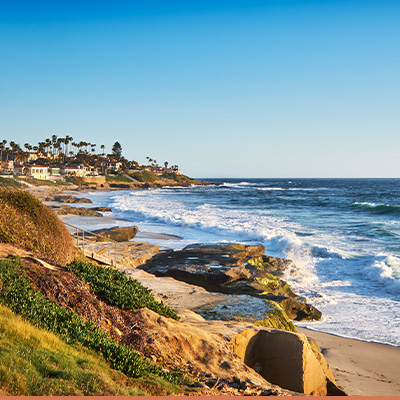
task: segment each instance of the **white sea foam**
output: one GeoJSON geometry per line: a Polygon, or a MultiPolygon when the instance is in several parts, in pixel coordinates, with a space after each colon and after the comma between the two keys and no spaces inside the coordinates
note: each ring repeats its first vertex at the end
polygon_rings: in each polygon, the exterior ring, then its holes
{"type": "Polygon", "coordinates": [[[309,188],[290,188],[272,187],[259,187],[261,188],[257,188],[257,190],[262,191],[315,191],[319,189],[309,188]]]}
{"type": "Polygon", "coordinates": [[[377,256],[373,264],[365,268],[365,273],[368,278],[379,283],[384,286],[385,290],[393,294],[400,294],[400,259],[396,257],[392,256],[377,256]]]}

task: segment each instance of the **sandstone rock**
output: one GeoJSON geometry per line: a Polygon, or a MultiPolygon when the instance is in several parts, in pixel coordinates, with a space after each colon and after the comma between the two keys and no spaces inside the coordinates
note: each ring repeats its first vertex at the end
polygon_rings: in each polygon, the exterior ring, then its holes
{"type": "Polygon", "coordinates": [[[92,210],[102,212],[111,212],[112,210],[111,208],[107,207],[95,207],[91,208],[92,210]]]}
{"type": "Polygon", "coordinates": [[[317,349],[312,347],[304,334],[273,330],[264,330],[256,331],[249,329],[239,334],[234,336],[231,343],[233,351],[242,359],[245,364],[251,367],[268,381],[287,389],[302,393],[320,396],[345,394],[337,386],[331,370],[322,354],[317,349]]]}
{"type": "Polygon", "coordinates": [[[59,215],[65,215],[69,214],[83,216],[103,217],[103,215],[95,210],[90,208],[78,207],[73,207],[66,205],[62,205],[64,206],[57,207],[53,207],[53,210],[59,215]]]}
{"type": "Polygon", "coordinates": [[[240,357],[231,351],[227,341],[220,336],[169,318],[163,317],[147,309],[142,309],[132,313],[138,325],[143,339],[141,343],[142,347],[138,349],[145,355],[152,354],[156,356],[158,360],[162,360],[163,364],[172,369],[179,367],[183,371],[188,371],[192,376],[196,376],[200,379],[206,379],[206,385],[226,392],[228,388],[235,389],[234,394],[239,394],[251,387],[263,390],[275,390],[277,394],[286,395],[291,394],[271,384],[244,364],[240,357]],[[231,381],[238,384],[230,386],[231,381]]]}
{"type": "Polygon", "coordinates": [[[238,244],[222,244],[208,245],[195,244],[186,247],[180,251],[170,251],[158,254],[140,268],[157,276],[169,276],[184,282],[201,286],[208,290],[228,294],[245,294],[280,302],[288,298],[294,298],[291,302],[284,303],[283,307],[288,309],[296,319],[319,319],[321,313],[312,306],[303,304],[303,299],[296,295],[288,284],[279,277],[291,263],[291,261],[263,255],[265,249],[263,245],[253,246],[238,244]]]}
{"type": "Polygon", "coordinates": [[[99,235],[110,239],[119,242],[124,242],[128,241],[132,239],[136,236],[138,229],[135,225],[131,227],[121,227],[123,228],[116,227],[107,229],[103,229],[92,231],[95,233],[99,235]]]}
{"type": "Polygon", "coordinates": [[[265,312],[265,318],[256,322],[257,325],[262,326],[270,327],[287,331],[296,332],[296,328],[290,320],[285,311],[281,305],[275,302],[270,300],[266,300],[268,308],[265,312]]]}
{"type": "Polygon", "coordinates": [[[54,201],[65,203],[91,203],[93,202],[89,199],[85,198],[77,198],[76,196],[66,195],[62,195],[58,196],[55,196],[51,199],[54,201]]]}
{"type": "Polygon", "coordinates": [[[322,313],[317,309],[310,304],[302,303],[291,298],[286,298],[279,303],[284,309],[286,313],[290,319],[298,321],[305,320],[318,320],[322,317],[322,313]]]}
{"type": "Polygon", "coordinates": [[[130,184],[126,183],[127,184],[121,183],[111,183],[110,182],[109,187],[114,188],[125,189],[129,189],[131,188],[130,184]]]}

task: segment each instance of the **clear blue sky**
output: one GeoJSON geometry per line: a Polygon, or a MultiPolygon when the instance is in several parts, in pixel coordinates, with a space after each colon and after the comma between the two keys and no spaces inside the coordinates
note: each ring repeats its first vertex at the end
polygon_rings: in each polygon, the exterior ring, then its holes
{"type": "Polygon", "coordinates": [[[61,136],[70,135],[77,141],[84,140],[105,145],[108,152],[116,140],[120,141],[126,158],[144,162],[146,156],[178,165],[193,177],[400,177],[400,2],[380,0],[307,1],[197,0],[175,1],[100,1],[70,0],[36,1],[0,0],[0,138],[34,144],[54,134],[61,136]]]}

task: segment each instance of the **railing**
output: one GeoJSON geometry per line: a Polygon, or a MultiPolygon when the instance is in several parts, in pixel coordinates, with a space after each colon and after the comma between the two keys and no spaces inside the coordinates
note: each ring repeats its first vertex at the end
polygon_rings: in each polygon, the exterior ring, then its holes
{"type": "MultiPolygon", "coordinates": [[[[120,244],[126,248],[126,245],[123,244],[106,237],[84,229],[68,223],[64,222],[64,224],[76,230],[72,236],[76,238],[76,246],[82,249],[83,252],[86,256],[87,250],[85,253],[85,245],[86,241],[91,242],[101,242],[107,244],[107,249],[108,257],[112,266],[117,264],[117,249],[120,244]],[[114,247],[114,260],[110,255],[110,248],[114,247]],[[95,240],[98,238],[99,240],[95,240]]],[[[102,261],[99,257],[101,255],[98,255],[97,260],[102,261]]],[[[93,253],[91,258],[94,258],[93,253]]]]}

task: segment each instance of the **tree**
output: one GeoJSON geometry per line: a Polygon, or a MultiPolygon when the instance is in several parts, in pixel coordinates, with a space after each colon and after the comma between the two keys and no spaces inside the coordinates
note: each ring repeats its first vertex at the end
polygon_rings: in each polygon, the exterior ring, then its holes
{"type": "Polygon", "coordinates": [[[102,152],[103,157],[105,153],[104,152],[105,146],[103,143],[101,146],[102,152]]]}
{"type": "Polygon", "coordinates": [[[112,148],[112,152],[114,156],[118,159],[120,159],[122,155],[122,147],[120,143],[119,142],[115,142],[112,148]]]}
{"type": "Polygon", "coordinates": [[[7,142],[7,140],[2,140],[2,142],[0,142],[0,148],[1,154],[0,161],[3,161],[3,152],[5,148],[5,146],[7,142]]]}

